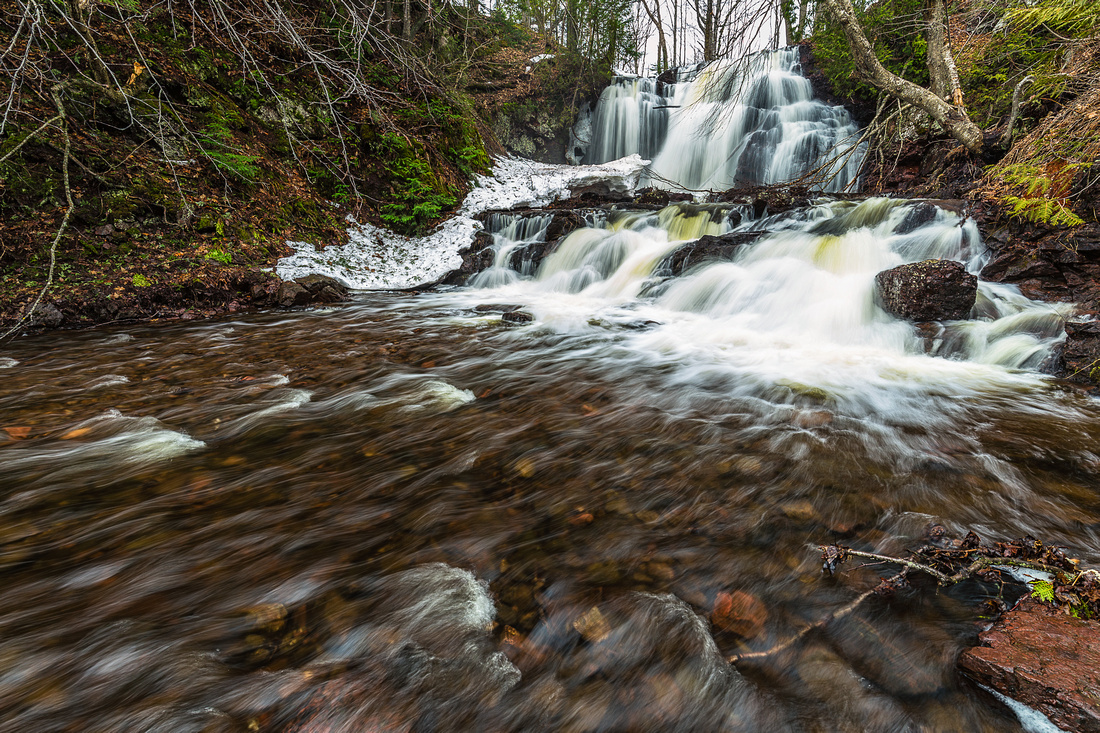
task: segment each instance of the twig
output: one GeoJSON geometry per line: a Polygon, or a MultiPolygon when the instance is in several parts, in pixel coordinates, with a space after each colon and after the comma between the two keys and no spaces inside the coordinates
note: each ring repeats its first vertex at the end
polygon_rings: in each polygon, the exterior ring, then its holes
{"type": "MultiPolygon", "coordinates": [[[[849,615],[863,602],[876,593],[878,586],[866,591],[844,606],[825,617],[801,629],[797,633],[780,643],[766,650],[734,655],[727,658],[728,663],[734,664],[747,660],[765,658],[776,654],[794,645],[812,631],[820,629],[829,623],[849,615]]],[[[908,573],[908,568],[887,579],[884,579],[883,583],[892,583],[904,577],[908,573]]],[[[849,550],[850,555],[860,554],[849,550]]],[[[894,558],[887,558],[893,562],[894,558]]]]}
{"type": "Polygon", "coordinates": [[[63,119],[63,115],[60,114],[44,122],[39,128],[29,134],[12,149],[2,157],[0,157],[0,166],[22,148],[26,143],[50,126],[63,119]]]}
{"type": "MultiPolygon", "coordinates": [[[[929,566],[925,565],[909,560],[849,549],[845,549],[846,553],[853,556],[862,557],[902,565],[906,567],[928,573],[934,577],[942,584],[947,584],[953,582],[951,577],[929,566]]],[[[824,551],[825,546],[818,548],[824,551]]]]}

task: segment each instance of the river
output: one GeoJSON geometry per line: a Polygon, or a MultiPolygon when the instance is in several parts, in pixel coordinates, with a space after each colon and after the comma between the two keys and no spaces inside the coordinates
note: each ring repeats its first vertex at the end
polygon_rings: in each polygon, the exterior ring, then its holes
{"type": "MultiPolygon", "coordinates": [[[[977,270],[985,257],[973,223],[946,210],[912,228],[908,203],[874,198],[861,204],[823,201],[792,216],[755,218],[726,205],[594,214],[533,272],[488,270],[470,287],[420,292],[358,292],[349,303],[314,310],[38,335],[11,343],[0,360],[0,731],[1021,731],[1014,713],[955,673],[954,659],[977,638],[983,601],[1001,590],[975,581],[940,590],[919,579],[890,598],[873,598],[777,653],[730,665],[727,657],[770,649],[847,604],[892,571],[881,564],[823,576],[818,544],[836,541],[892,555],[916,545],[930,521],[991,540],[1033,535],[1100,562],[1100,402],[1054,383],[1038,370],[1060,338],[1066,308],[1032,303],[1010,287],[983,283],[973,319],[945,324],[933,339],[877,309],[871,287],[878,269],[933,256],[954,258],[977,270]],[[669,253],[703,233],[763,232],[733,257],[668,279],[661,269],[669,253]],[[501,321],[505,305],[532,314],[529,324],[501,321]]],[[[500,254],[540,235],[504,216],[494,226],[500,254]]]]}

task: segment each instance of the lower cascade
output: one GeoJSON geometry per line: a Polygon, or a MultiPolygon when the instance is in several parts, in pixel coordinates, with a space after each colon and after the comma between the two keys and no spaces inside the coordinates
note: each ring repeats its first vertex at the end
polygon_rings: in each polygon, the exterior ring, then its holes
{"type": "Polygon", "coordinates": [[[579,125],[591,131],[583,163],[602,163],[636,153],[651,161],[644,184],[677,190],[722,190],[741,185],[784,183],[803,179],[819,191],[844,191],[856,188],[864,150],[858,127],[845,110],[814,99],[810,82],[799,73],[799,47],[757,53],[739,60],[721,60],[704,67],[683,70],[672,84],[642,77],[617,77],[601,96],[590,119],[579,125]]]}
{"type": "Polygon", "coordinates": [[[495,266],[477,275],[471,283],[493,292],[470,293],[467,297],[525,303],[544,324],[555,329],[642,328],[632,342],[650,352],[703,358],[712,374],[725,371],[733,389],[787,402],[810,393],[864,412],[875,399],[893,403],[919,389],[939,390],[930,381],[948,379],[974,387],[1031,381],[1027,371],[1041,367],[1063,335],[1063,323],[1073,306],[1030,301],[1011,285],[980,282],[970,318],[917,327],[884,311],[875,286],[876,274],[900,265],[934,259],[959,261],[971,274],[979,272],[987,259],[974,221],[926,203],[874,197],[861,202],[827,201],[788,213],[754,218],[752,210],[721,205],[674,204],[659,211],[590,211],[585,225],[550,245],[531,248],[551,222],[551,215],[494,215],[487,224],[495,230],[495,266]],[[537,264],[523,254],[530,249],[543,255],[537,264]]]}

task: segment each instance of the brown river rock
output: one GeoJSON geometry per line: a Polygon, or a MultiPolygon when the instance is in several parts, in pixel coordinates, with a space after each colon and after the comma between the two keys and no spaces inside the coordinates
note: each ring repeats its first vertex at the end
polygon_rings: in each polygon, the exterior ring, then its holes
{"type": "Polygon", "coordinates": [[[966,675],[1042,712],[1061,728],[1073,731],[1100,731],[1100,622],[1073,618],[1057,608],[1027,599],[980,635],[981,645],[965,652],[959,659],[959,666],[966,675]]]}

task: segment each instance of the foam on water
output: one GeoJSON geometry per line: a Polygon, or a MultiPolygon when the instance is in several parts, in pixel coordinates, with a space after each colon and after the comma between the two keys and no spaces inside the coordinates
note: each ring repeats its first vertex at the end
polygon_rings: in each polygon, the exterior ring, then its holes
{"type": "Polygon", "coordinates": [[[5,451],[4,468],[15,473],[37,474],[40,480],[48,483],[65,481],[99,468],[117,477],[136,472],[149,466],[204,448],[206,443],[191,438],[185,433],[170,429],[152,417],[130,417],[112,409],[97,417],[76,424],[63,435],[61,440],[10,447],[5,451]]]}
{"type": "Polygon", "coordinates": [[[1059,728],[1045,715],[1041,712],[988,687],[982,686],[986,690],[1002,702],[1015,713],[1020,722],[1022,728],[1029,733],[1061,733],[1063,729],[1059,728]]]}

